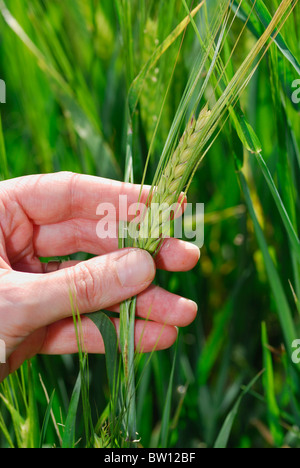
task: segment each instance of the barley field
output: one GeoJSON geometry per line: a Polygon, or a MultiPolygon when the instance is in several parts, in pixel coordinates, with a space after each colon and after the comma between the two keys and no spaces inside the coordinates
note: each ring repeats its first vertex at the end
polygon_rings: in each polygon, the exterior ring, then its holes
{"type": "MultiPolygon", "coordinates": [[[[194,323],[179,330],[176,344],[167,350],[143,354],[134,351],[132,325],[135,315],[136,297],[121,305],[120,343],[108,317],[115,313],[102,311],[91,316],[105,342],[107,355],[86,354],[78,339],[79,354],[59,356],[37,355],[0,384],[0,448],[141,448],[166,449],[237,448],[300,448],[300,5],[298,0],[31,0],[0,0],[0,181],[32,174],[66,171],[149,185],[158,208],[150,208],[136,238],[120,239],[119,247],[136,246],[156,255],[162,238],[173,233],[164,228],[168,215],[161,205],[176,203],[183,191],[191,205],[204,204],[204,239],[197,239],[202,255],[196,267],[188,273],[157,272],[155,282],[171,292],[195,301],[200,309],[194,323]],[[150,234],[149,222],[159,230],[150,234]]],[[[193,215],[183,217],[185,239],[201,221],[193,215]]],[[[91,255],[80,251],[68,260],[87,260],[91,255]]],[[[74,325],[80,335],[80,317],[74,306],[74,325]]]]}

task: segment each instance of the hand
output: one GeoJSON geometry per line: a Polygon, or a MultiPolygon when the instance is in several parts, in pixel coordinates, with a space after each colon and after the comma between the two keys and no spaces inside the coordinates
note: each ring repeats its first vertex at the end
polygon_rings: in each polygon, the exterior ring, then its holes
{"type": "MultiPolygon", "coordinates": [[[[7,364],[0,364],[0,381],[16,369],[26,360],[37,354],[68,354],[77,352],[77,344],[72,316],[70,292],[75,294],[78,308],[81,314],[107,309],[118,311],[118,303],[138,294],[137,315],[150,320],[136,320],[136,345],[141,339],[142,349],[146,353],[154,349],[165,349],[173,344],[177,336],[176,326],[186,326],[194,320],[197,312],[197,304],[167,292],[151,284],[158,268],[174,271],[187,271],[194,267],[199,259],[199,249],[179,240],[169,239],[165,241],[155,263],[149,253],[135,249],[118,250],[118,239],[98,239],[96,229],[99,218],[96,213],[98,204],[108,202],[118,207],[120,195],[127,195],[128,204],[138,202],[141,187],[88,176],[66,173],[25,177],[0,183],[0,338],[6,344],[7,364]],[[86,252],[98,256],[88,261],[42,264],[38,258],[70,255],[78,252],[86,252]]],[[[92,353],[104,353],[104,346],[100,334],[91,320],[83,316],[82,321],[83,335],[86,351],[92,353]]],[[[145,188],[142,197],[145,202],[150,189],[145,188]]],[[[118,331],[119,320],[113,320],[118,331]]]]}

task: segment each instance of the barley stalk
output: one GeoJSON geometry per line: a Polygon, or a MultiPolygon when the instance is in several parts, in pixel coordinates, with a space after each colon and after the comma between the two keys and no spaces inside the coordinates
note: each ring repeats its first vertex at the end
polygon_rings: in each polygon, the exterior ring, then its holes
{"type": "Polygon", "coordinates": [[[170,228],[170,220],[172,215],[172,211],[179,209],[178,203],[178,199],[183,188],[183,180],[186,181],[192,174],[194,167],[190,162],[192,157],[196,151],[203,134],[203,130],[210,115],[207,105],[200,113],[197,120],[193,117],[189,122],[185,131],[175,151],[169,160],[159,179],[157,186],[154,190],[145,216],[140,226],[138,246],[152,254],[155,255],[163,238],[168,235],[170,228]]]}

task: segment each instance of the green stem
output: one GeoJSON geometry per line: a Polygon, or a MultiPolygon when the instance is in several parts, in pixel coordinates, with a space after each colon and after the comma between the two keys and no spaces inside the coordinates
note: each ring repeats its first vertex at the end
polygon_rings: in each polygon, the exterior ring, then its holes
{"type": "Polygon", "coordinates": [[[136,301],[136,297],[122,303],[120,309],[120,345],[123,363],[124,378],[123,387],[125,408],[123,408],[124,414],[123,425],[126,436],[126,441],[132,446],[136,445],[135,441],[137,438],[136,415],[136,396],[134,354],[135,323],[136,301]]]}

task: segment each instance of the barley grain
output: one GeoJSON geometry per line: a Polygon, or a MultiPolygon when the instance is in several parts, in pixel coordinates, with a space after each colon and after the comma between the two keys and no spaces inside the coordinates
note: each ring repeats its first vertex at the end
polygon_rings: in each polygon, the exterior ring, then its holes
{"type": "Polygon", "coordinates": [[[207,105],[200,113],[197,120],[193,117],[189,122],[185,131],[175,151],[166,166],[153,193],[146,215],[140,227],[138,246],[143,249],[154,255],[159,247],[161,240],[169,234],[169,230],[170,220],[174,206],[178,205],[178,199],[182,188],[182,179],[187,180],[194,170],[194,166],[190,164],[190,160],[201,140],[204,128],[210,113],[207,105]]]}

